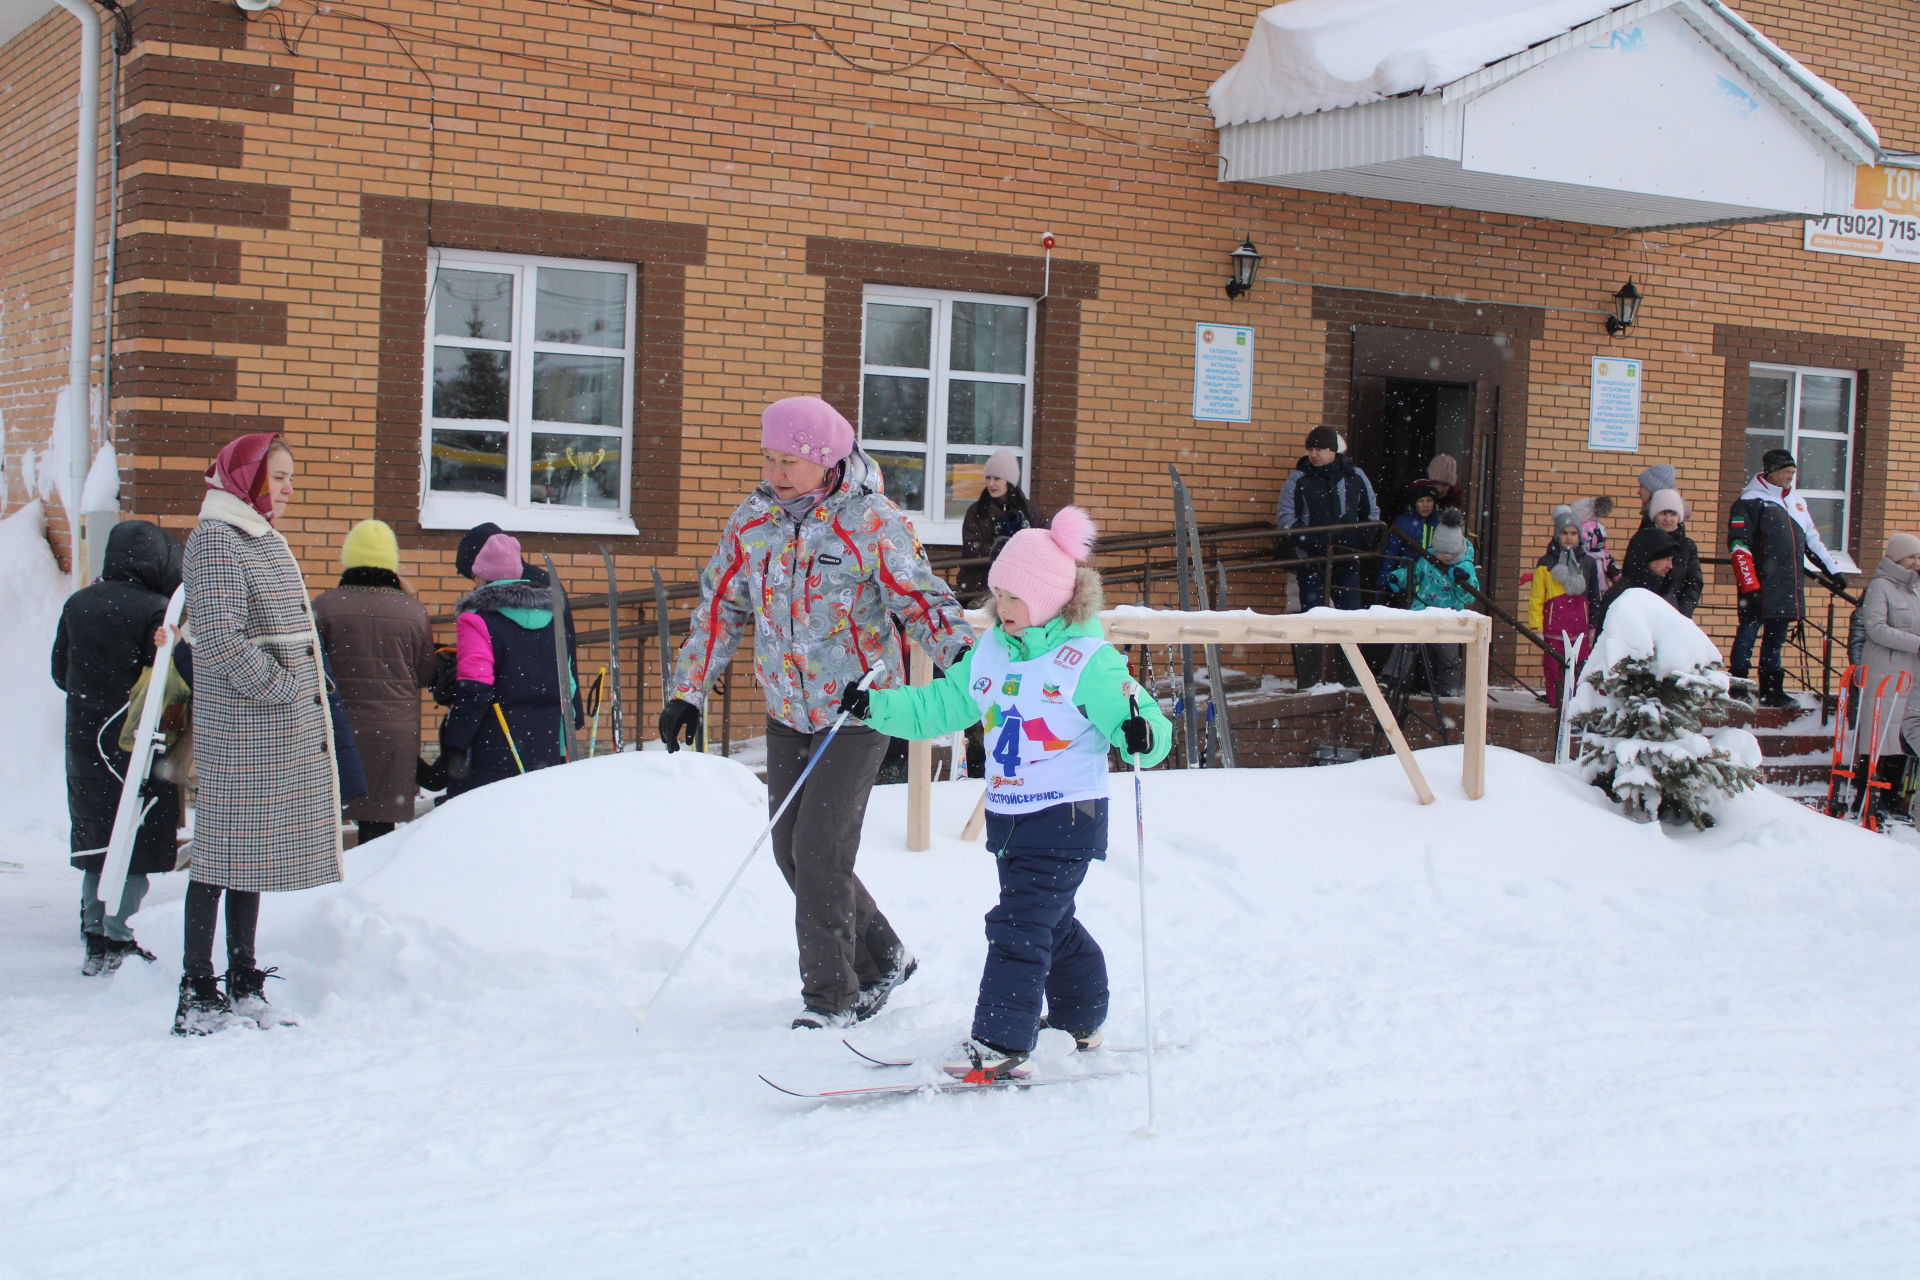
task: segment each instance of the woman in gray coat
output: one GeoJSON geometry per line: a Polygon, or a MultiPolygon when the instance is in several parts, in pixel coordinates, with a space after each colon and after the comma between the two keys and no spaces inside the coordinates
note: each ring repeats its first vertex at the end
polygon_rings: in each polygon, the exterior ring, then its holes
{"type": "Polygon", "coordinates": [[[184,968],[174,1026],[175,1034],[209,1034],[243,1018],[262,1028],[287,1021],[268,1007],[254,950],[260,893],[316,887],[341,879],[340,805],[331,720],[319,644],[301,570],[285,539],[273,526],[293,498],[294,457],[277,434],[244,436],[224,447],[206,474],[209,490],[185,555],[186,606],[195,658],[193,717],[199,784],[191,881],[186,902],[184,968]],[[224,994],[212,966],[213,933],[224,892],[228,964],[224,994]]]}
{"type": "MultiPolygon", "coordinates": [[[[1905,751],[1920,750],[1920,698],[1914,697],[1911,683],[1907,695],[1894,694],[1900,671],[1907,673],[1911,682],[1920,682],[1920,537],[1898,532],[1890,537],[1885,556],[1864,590],[1857,618],[1865,637],[1864,664],[1868,670],[1855,732],[1856,777],[1863,776],[1867,758],[1876,751],[1871,729],[1874,716],[1873,700],[1884,678],[1887,688],[1879,706],[1878,779],[1896,785],[1905,764],[1905,751]]],[[[1875,789],[1884,795],[1892,787],[1875,789]]]]}

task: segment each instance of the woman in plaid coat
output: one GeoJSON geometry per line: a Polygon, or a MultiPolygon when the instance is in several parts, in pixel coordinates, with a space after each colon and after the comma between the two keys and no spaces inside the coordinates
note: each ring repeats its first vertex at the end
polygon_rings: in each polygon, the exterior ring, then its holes
{"type": "Polygon", "coordinates": [[[261,892],[306,889],[341,879],[340,802],[331,719],[318,639],[300,566],[274,523],[293,497],[294,456],[275,434],[244,436],[224,447],[206,474],[209,490],[185,553],[186,604],[195,657],[193,722],[199,779],[192,871],[186,906],[184,968],[174,1033],[207,1035],[240,1016],[264,1027],[279,1022],[261,994],[266,975],[255,963],[254,944],[261,892]],[[224,994],[212,966],[213,932],[224,891],[228,967],[224,994]]]}

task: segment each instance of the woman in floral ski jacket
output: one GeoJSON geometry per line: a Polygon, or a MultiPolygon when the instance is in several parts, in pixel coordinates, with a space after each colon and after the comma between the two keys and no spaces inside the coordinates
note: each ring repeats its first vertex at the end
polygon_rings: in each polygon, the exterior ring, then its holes
{"type": "MultiPolygon", "coordinates": [[[[851,424],[817,396],[778,400],[762,414],[763,481],[734,512],[702,577],[702,594],[675,669],[670,699],[660,718],[660,736],[670,750],[695,739],[706,695],[752,624],[755,673],[768,702],[767,767],[769,812],[779,809],[836,719],[843,690],[876,668],[875,689],[902,685],[906,665],[899,627],[944,667],[966,651],[972,634],[953,595],[931,570],[911,526],[881,490],[879,468],[857,446],[851,424]]],[[[916,964],[853,871],[865,805],[889,739],[863,726],[848,722],[839,731],[773,833],[775,858],[795,893],[802,1003],[793,1027],[842,1027],[875,1013],[916,964]]]]}

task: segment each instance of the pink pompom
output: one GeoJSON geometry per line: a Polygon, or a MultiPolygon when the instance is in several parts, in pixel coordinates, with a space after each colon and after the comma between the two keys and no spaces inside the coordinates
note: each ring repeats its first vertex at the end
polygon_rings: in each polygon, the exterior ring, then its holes
{"type": "Polygon", "coordinates": [[[1090,516],[1081,508],[1070,505],[1060,509],[1051,520],[1048,532],[1054,543],[1077,563],[1085,563],[1090,556],[1097,530],[1090,516]]]}

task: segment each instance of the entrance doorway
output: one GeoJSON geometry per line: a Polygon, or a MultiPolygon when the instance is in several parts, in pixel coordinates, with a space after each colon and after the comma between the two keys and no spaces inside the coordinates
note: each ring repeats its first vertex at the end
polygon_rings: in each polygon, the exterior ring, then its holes
{"type": "Polygon", "coordinates": [[[1405,508],[1404,494],[1409,483],[1426,477],[1430,463],[1437,454],[1448,454],[1460,465],[1471,459],[1472,384],[1390,378],[1380,380],[1379,428],[1371,447],[1376,459],[1369,471],[1375,482],[1383,519],[1390,519],[1405,508]]]}

